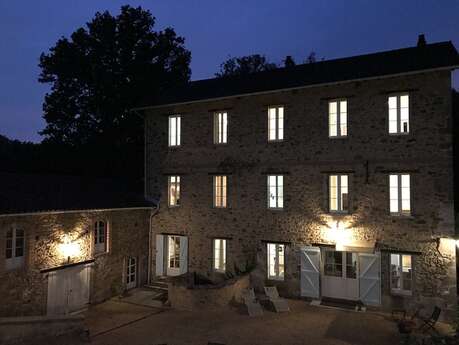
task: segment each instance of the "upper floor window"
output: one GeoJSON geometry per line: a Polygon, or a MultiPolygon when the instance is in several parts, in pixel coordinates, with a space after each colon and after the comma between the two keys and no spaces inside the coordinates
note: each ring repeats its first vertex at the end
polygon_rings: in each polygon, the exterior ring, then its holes
{"type": "Polygon", "coordinates": [[[411,215],[410,194],[410,174],[392,174],[389,176],[390,192],[390,213],[396,215],[411,215]]]}
{"type": "Polygon", "coordinates": [[[5,254],[6,260],[6,269],[14,269],[20,267],[24,264],[25,240],[25,235],[24,230],[15,228],[11,229],[8,229],[6,233],[6,250],[5,254]]]}
{"type": "Polygon", "coordinates": [[[94,252],[97,253],[103,253],[108,251],[108,230],[107,223],[104,221],[97,221],[95,222],[94,233],[94,252]]]}
{"type": "Polygon", "coordinates": [[[268,279],[279,280],[284,280],[285,266],[284,256],[285,250],[285,245],[276,243],[267,243],[267,263],[268,279]]]}
{"type": "Polygon", "coordinates": [[[329,102],[329,137],[347,137],[347,100],[334,100],[329,102]]]}
{"type": "Polygon", "coordinates": [[[398,95],[389,96],[388,100],[389,120],[389,134],[400,134],[409,133],[409,94],[402,94],[398,95]]]}
{"type": "Polygon", "coordinates": [[[214,254],[214,270],[220,272],[225,272],[226,270],[226,240],[224,239],[215,239],[213,240],[214,254]]]}
{"type": "Polygon", "coordinates": [[[171,206],[179,206],[180,204],[180,176],[169,176],[168,179],[168,205],[171,206]]]}
{"type": "Polygon", "coordinates": [[[284,106],[278,107],[268,107],[268,141],[280,141],[284,139],[284,106]]]}
{"type": "Polygon", "coordinates": [[[412,262],[412,256],[403,254],[390,254],[390,281],[391,291],[396,293],[411,294],[412,292],[413,273],[412,262]]]}
{"type": "Polygon", "coordinates": [[[268,175],[268,208],[277,209],[283,209],[283,175],[268,175]]]}
{"type": "Polygon", "coordinates": [[[214,115],[214,143],[217,144],[226,144],[227,142],[228,124],[228,117],[227,112],[216,112],[214,115]]]}
{"type": "Polygon", "coordinates": [[[218,175],[220,176],[214,176],[213,181],[214,179],[214,207],[223,208],[227,207],[227,176],[223,175],[218,175]]]}
{"type": "Polygon", "coordinates": [[[169,145],[170,147],[179,146],[181,145],[181,116],[179,115],[172,115],[174,116],[169,116],[169,145]]]}
{"type": "Polygon", "coordinates": [[[348,194],[349,190],[348,181],[348,175],[341,174],[329,175],[329,208],[330,212],[348,212],[348,194]]]}

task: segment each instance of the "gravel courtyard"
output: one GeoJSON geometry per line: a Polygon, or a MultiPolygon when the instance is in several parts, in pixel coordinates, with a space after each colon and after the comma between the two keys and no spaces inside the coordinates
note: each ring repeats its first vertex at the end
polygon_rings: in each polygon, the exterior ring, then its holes
{"type": "Polygon", "coordinates": [[[381,315],[368,312],[364,313],[310,306],[306,302],[289,300],[291,312],[282,314],[266,311],[262,317],[250,318],[240,308],[230,307],[210,312],[188,312],[173,310],[161,310],[112,301],[91,308],[87,315],[87,324],[90,330],[91,344],[100,345],[157,345],[161,344],[176,345],[205,345],[211,342],[228,345],[268,345],[313,344],[341,345],[350,344],[395,345],[401,342],[394,322],[381,315]]]}

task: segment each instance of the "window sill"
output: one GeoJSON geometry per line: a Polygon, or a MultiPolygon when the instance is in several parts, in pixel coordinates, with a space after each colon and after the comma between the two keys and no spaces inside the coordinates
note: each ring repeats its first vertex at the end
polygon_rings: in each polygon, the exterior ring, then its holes
{"type": "Polygon", "coordinates": [[[334,140],[338,139],[339,140],[348,139],[348,136],[329,136],[329,139],[334,140]]]}
{"type": "Polygon", "coordinates": [[[284,282],[285,280],[282,276],[282,278],[271,277],[267,277],[267,280],[273,282],[284,282]]]}
{"type": "Polygon", "coordinates": [[[93,254],[94,258],[102,257],[107,255],[111,253],[108,251],[104,251],[106,252],[97,252],[96,254],[96,252],[93,254]]]}
{"type": "Polygon", "coordinates": [[[181,205],[168,205],[168,209],[176,209],[181,207],[181,205]]]}
{"type": "Polygon", "coordinates": [[[396,296],[407,297],[411,297],[412,295],[412,291],[402,290],[392,290],[391,288],[391,295],[396,296]]]}
{"type": "Polygon", "coordinates": [[[328,211],[329,215],[342,216],[348,215],[351,213],[348,211],[332,211],[330,210],[328,211]]]}
{"type": "Polygon", "coordinates": [[[390,137],[391,136],[395,137],[400,136],[409,136],[410,134],[410,132],[402,132],[400,133],[388,133],[390,137]]]}
{"type": "Polygon", "coordinates": [[[394,213],[389,213],[390,217],[394,218],[405,219],[412,219],[414,218],[413,214],[394,213]]]}
{"type": "Polygon", "coordinates": [[[272,208],[268,207],[267,210],[270,211],[279,212],[284,211],[284,208],[272,208]]]}
{"type": "Polygon", "coordinates": [[[273,143],[280,143],[285,142],[285,139],[271,139],[273,140],[268,140],[267,142],[268,144],[273,143]]]}

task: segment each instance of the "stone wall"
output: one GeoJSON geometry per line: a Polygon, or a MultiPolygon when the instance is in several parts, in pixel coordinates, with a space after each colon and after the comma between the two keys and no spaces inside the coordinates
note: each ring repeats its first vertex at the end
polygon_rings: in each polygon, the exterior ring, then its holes
{"type": "Polygon", "coordinates": [[[46,314],[47,294],[47,274],[40,271],[72,263],[95,259],[91,273],[90,299],[93,304],[102,301],[120,293],[125,289],[123,277],[126,256],[134,256],[138,258],[139,266],[139,285],[147,282],[148,264],[149,218],[151,210],[145,209],[134,210],[40,213],[28,215],[8,216],[0,216],[0,270],[0,294],[4,299],[4,303],[0,304],[0,316],[41,315],[46,314]],[[8,271],[4,265],[6,230],[13,227],[24,229],[26,238],[24,266],[18,269],[8,271]],[[94,223],[98,220],[108,221],[109,231],[109,252],[93,255],[93,235],[94,223]],[[62,244],[69,242],[76,244],[78,249],[70,259],[62,252],[62,244]]]}
{"type": "MultiPolygon", "coordinates": [[[[288,295],[299,295],[299,271],[298,246],[315,243],[334,244],[333,225],[338,220],[344,224],[349,237],[356,241],[374,242],[382,253],[382,283],[383,302],[393,297],[388,288],[388,251],[411,252],[415,257],[415,291],[409,300],[439,298],[450,307],[455,301],[455,256],[451,249],[442,251],[437,244],[437,238],[454,236],[452,150],[451,81],[449,72],[441,71],[315,87],[157,108],[148,111],[146,116],[147,160],[147,186],[149,195],[162,198],[160,212],[153,220],[152,233],[174,233],[189,236],[188,269],[212,277],[212,237],[228,237],[227,266],[231,271],[256,263],[261,277],[266,277],[266,241],[288,242],[286,280],[278,288],[288,295]],[[412,217],[398,217],[389,215],[389,199],[388,176],[390,172],[409,172],[411,176],[412,217]],[[327,209],[327,177],[330,172],[347,172],[350,176],[350,213],[344,216],[329,215],[327,209]],[[410,135],[389,136],[387,101],[389,93],[407,91],[410,95],[410,135]],[[328,135],[328,99],[348,98],[348,138],[331,140],[328,135]],[[279,104],[285,106],[285,141],[267,143],[267,106],[279,104]],[[266,176],[269,172],[284,174],[284,210],[276,211],[267,209],[267,186],[266,176]],[[228,209],[212,209],[212,177],[214,173],[228,174],[228,209]],[[213,145],[213,111],[227,109],[229,118],[228,145],[213,145]],[[167,148],[168,116],[179,113],[182,117],[182,145],[177,148],[167,148]],[[181,175],[181,207],[167,208],[167,174],[181,175]]],[[[154,275],[155,259],[153,254],[152,268],[154,275]]]]}

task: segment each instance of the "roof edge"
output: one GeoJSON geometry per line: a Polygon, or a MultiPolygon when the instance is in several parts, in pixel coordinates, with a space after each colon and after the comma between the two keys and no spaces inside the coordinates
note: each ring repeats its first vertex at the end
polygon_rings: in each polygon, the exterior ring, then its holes
{"type": "Polygon", "coordinates": [[[30,216],[35,216],[51,214],[77,213],[88,212],[97,212],[116,211],[125,210],[127,211],[156,209],[159,206],[146,206],[142,207],[117,208],[86,209],[70,210],[60,210],[46,211],[26,212],[22,213],[0,214],[0,218],[7,217],[30,216]]]}
{"type": "Polygon", "coordinates": [[[318,87],[329,85],[334,85],[358,81],[371,80],[394,77],[399,76],[406,75],[410,75],[443,70],[452,70],[459,69],[459,64],[453,65],[428,69],[417,70],[415,71],[392,74],[383,75],[361,78],[348,79],[339,81],[320,83],[309,85],[300,86],[288,88],[273,89],[271,90],[247,93],[244,93],[227,96],[211,98],[201,99],[190,101],[170,103],[164,104],[139,107],[132,108],[130,111],[142,111],[152,109],[158,109],[173,106],[180,105],[184,105],[214,101],[234,98],[247,96],[267,94],[278,92],[287,91],[297,90],[309,88],[318,87]]]}

